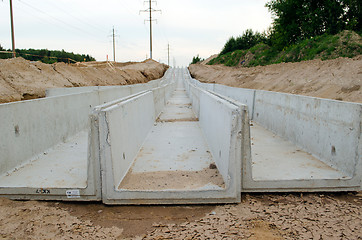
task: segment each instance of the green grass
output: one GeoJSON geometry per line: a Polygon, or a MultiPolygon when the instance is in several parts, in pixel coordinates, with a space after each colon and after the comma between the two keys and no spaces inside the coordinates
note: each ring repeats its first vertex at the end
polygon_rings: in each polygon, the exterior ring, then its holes
{"type": "Polygon", "coordinates": [[[330,35],[326,34],[309,39],[304,40],[290,46],[286,47],[281,51],[278,51],[263,43],[260,43],[247,50],[238,50],[221,55],[213,59],[208,63],[209,65],[218,64],[223,64],[227,66],[243,66],[247,67],[256,66],[261,66],[284,62],[297,62],[315,59],[320,59],[324,60],[337,58],[340,57],[347,57],[351,58],[358,55],[362,54],[362,40],[361,35],[351,31],[344,31],[336,35],[330,35]]]}

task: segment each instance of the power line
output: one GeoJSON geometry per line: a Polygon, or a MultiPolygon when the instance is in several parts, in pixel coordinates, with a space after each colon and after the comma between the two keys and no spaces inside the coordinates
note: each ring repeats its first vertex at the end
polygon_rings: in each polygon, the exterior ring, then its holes
{"type": "Polygon", "coordinates": [[[50,17],[54,20],[67,26],[73,29],[84,33],[90,36],[95,37],[94,35],[86,31],[81,28],[77,27],[66,22],[51,15],[46,12],[35,7],[29,4],[24,2],[25,1],[17,0],[21,3],[32,9],[33,9],[41,13],[50,17]]]}
{"type": "Polygon", "coordinates": [[[79,22],[88,26],[98,31],[100,31],[104,33],[105,33],[104,29],[98,26],[93,23],[91,24],[78,17],[71,14],[67,11],[62,8],[61,8],[55,4],[54,3],[53,1],[46,1],[48,5],[49,4],[51,5],[55,8],[56,8],[62,12],[63,12],[69,16],[75,19],[79,22]]]}
{"type": "Polygon", "coordinates": [[[144,21],[149,21],[150,23],[150,59],[152,59],[152,21],[158,21],[156,20],[152,20],[152,12],[159,12],[157,11],[161,12],[161,10],[156,10],[152,8],[152,2],[156,2],[157,1],[148,0],[149,6],[149,8],[145,10],[140,10],[140,12],[148,12],[149,14],[149,19],[144,21]]]}

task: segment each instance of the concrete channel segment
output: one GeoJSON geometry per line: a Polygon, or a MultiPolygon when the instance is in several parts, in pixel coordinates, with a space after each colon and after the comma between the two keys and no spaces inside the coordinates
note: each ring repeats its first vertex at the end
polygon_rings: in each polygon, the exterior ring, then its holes
{"type": "Polygon", "coordinates": [[[154,92],[150,91],[123,102],[118,105],[105,108],[98,113],[99,118],[101,163],[102,169],[102,199],[105,204],[165,204],[239,202],[241,189],[241,138],[237,137],[241,123],[241,113],[238,106],[229,103],[201,89],[196,90],[203,99],[199,104],[200,115],[208,115],[208,119],[215,119],[215,121],[209,121],[203,116],[204,121],[199,120],[187,95],[184,86],[184,70],[178,69],[175,73],[177,87],[159,115],[153,114],[156,102],[152,101],[154,92]],[[204,129],[213,129],[214,133],[220,138],[218,142],[210,138],[216,137],[207,133],[204,129]],[[211,111],[212,104],[219,105],[211,111]],[[216,157],[212,152],[218,148],[216,157]],[[138,111],[141,107],[144,111],[138,111]]]}
{"type": "Polygon", "coordinates": [[[250,146],[247,161],[243,161],[243,175],[242,192],[301,192],[324,191],[358,191],[362,189],[361,179],[362,175],[362,104],[346,102],[289,94],[249,89],[235,88],[217,84],[210,84],[202,83],[194,79],[189,75],[190,82],[196,86],[234,99],[248,106],[251,123],[250,146]]]}
{"type": "Polygon", "coordinates": [[[241,192],[276,192],[361,191],[362,161],[362,104],[345,102],[258,90],[234,88],[222,85],[202,83],[192,78],[186,69],[170,68],[163,78],[148,83],[123,86],[91,87],[48,89],[46,98],[4,104],[0,104],[0,196],[19,199],[90,201],[102,201],[106,204],[163,204],[220,203],[239,202],[241,192]]]}
{"type": "Polygon", "coordinates": [[[14,199],[63,200],[81,201],[96,200],[101,200],[100,162],[98,156],[99,148],[91,130],[91,113],[96,106],[132,95],[138,92],[156,88],[167,84],[174,78],[169,70],[162,79],[148,82],[150,83],[124,86],[110,87],[65,88],[48,90],[46,98],[4,104],[0,104],[1,125],[0,130],[0,195],[14,199]]]}

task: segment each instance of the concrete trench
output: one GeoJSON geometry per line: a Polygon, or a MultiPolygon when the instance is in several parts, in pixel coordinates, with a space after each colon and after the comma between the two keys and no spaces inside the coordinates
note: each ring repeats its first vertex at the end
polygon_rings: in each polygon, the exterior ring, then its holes
{"type": "Polygon", "coordinates": [[[192,105],[186,94],[182,81],[178,80],[176,89],[166,105],[165,108],[157,119],[135,159],[133,164],[125,178],[118,187],[118,189],[139,190],[151,190],[184,189],[186,190],[197,189],[201,187],[212,189],[223,188],[224,184],[223,180],[217,169],[196,117],[192,110],[192,105]]]}
{"type": "Polygon", "coordinates": [[[301,96],[246,89],[239,89],[213,84],[204,84],[192,79],[186,69],[170,69],[162,79],[145,84],[121,87],[62,89],[53,89],[47,98],[0,105],[0,112],[3,117],[0,165],[0,196],[16,199],[61,200],[101,200],[106,204],[170,204],[239,202],[241,192],[266,192],[357,191],[361,189],[362,166],[361,161],[361,126],[362,104],[347,103],[301,96]],[[39,112],[47,112],[46,118],[39,118],[39,112]],[[336,114],[322,114],[328,111],[336,114]],[[19,115],[28,113],[28,117],[19,115]]]}
{"type": "MultiPolygon", "coordinates": [[[[240,201],[240,193],[241,159],[228,156],[238,143],[225,146],[226,152],[222,162],[216,160],[213,156],[213,145],[202,127],[209,124],[200,120],[193,110],[193,105],[184,88],[184,69],[179,69],[174,72],[175,82],[175,89],[159,114],[149,120],[139,112],[132,114],[126,107],[134,103],[133,109],[140,102],[149,109],[153,108],[152,104],[147,105],[150,101],[146,100],[148,93],[142,96],[110,110],[105,109],[103,113],[97,113],[100,118],[100,128],[101,164],[103,170],[102,181],[107,183],[102,186],[103,202],[107,204],[148,204],[203,203],[236,202],[240,201]],[[137,137],[121,140],[128,130],[132,132],[139,131],[139,125],[125,124],[129,128],[116,132],[120,125],[136,118],[145,119],[142,124],[150,126],[141,133],[136,133],[137,137]],[[127,170],[120,174],[116,170],[121,166],[127,170]],[[132,152],[128,151],[134,145],[139,146],[132,152]],[[128,141],[133,142],[132,146],[124,147],[128,141]]],[[[241,114],[236,106],[232,106],[229,115],[224,118],[236,117],[240,121],[241,114]]],[[[205,95],[206,101],[220,101],[221,106],[224,106],[223,100],[211,95],[205,95]]],[[[222,124],[213,124],[212,128],[222,128],[222,124]]],[[[230,143],[232,134],[227,133],[230,143]]],[[[223,114],[220,109],[217,113],[223,114]]]]}

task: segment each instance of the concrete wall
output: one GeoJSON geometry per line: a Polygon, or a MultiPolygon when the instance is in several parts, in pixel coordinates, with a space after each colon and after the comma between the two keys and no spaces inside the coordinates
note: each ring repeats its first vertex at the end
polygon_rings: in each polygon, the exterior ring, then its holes
{"type": "MultiPolygon", "coordinates": [[[[103,92],[106,96],[109,92],[110,93],[119,91],[121,93],[125,91],[129,91],[129,94],[133,94],[142,91],[147,90],[161,86],[169,84],[171,82],[171,78],[166,77],[172,75],[174,68],[169,68],[165,73],[163,77],[159,79],[150,81],[146,83],[140,84],[127,85],[117,86],[90,86],[82,87],[60,88],[52,88],[46,90],[46,97],[51,97],[64,95],[75,94],[83,93],[91,91],[103,92]],[[112,90],[110,92],[104,90],[112,90]],[[127,88],[129,90],[123,90],[127,88]]],[[[112,99],[117,99],[117,97],[112,99]]]]}
{"type": "Polygon", "coordinates": [[[89,93],[69,95],[66,97],[62,96],[4,104],[0,104],[1,127],[0,158],[0,174],[8,171],[42,153],[53,146],[65,140],[88,127],[88,115],[93,107],[98,104],[98,97],[96,93],[87,92],[89,93]]]}
{"type": "Polygon", "coordinates": [[[86,87],[78,87],[60,88],[51,88],[46,90],[46,97],[52,97],[64,95],[75,94],[77,94],[92,91],[96,91],[108,89],[118,87],[116,86],[88,86],[86,87]]]}
{"type": "Polygon", "coordinates": [[[163,109],[170,93],[175,87],[175,83],[171,83],[160,87],[128,96],[124,98],[107,103],[97,107],[93,113],[94,116],[99,116],[94,118],[93,122],[100,121],[99,131],[101,140],[100,143],[101,148],[100,152],[104,154],[101,161],[108,174],[111,170],[113,173],[103,177],[110,183],[109,176],[114,176],[111,181],[114,185],[118,185],[126,174],[131,166],[136,156],[148,133],[152,127],[157,117],[163,109]]]}
{"type": "MultiPolygon", "coordinates": [[[[89,121],[89,115],[95,106],[108,102],[118,102],[113,100],[128,96],[133,92],[142,91],[158,85],[169,83],[170,79],[160,79],[144,84],[125,86],[112,86],[53,89],[49,90],[47,95],[52,97],[4,104],[0,104],[1,127],[0,132],[0,175],[19,167],[35,159],[39,156],[43,156],[44,152],[52,151],[53,147],[72,138],[75,135],[84,130],[89,130],[88,147],[88,155],[83,156],[85,160],[88,159],[88,165],[87,169],[88,175],[86,189],[78,189],[81,196],[74,200],[81,200],[100,199],[99,141],[98,132],[93,132],[99,129],[97,121],[92,114],[89,121]]],[[[52,189],[52,194],[47,195],[39,194],[34,195],[36,189],[24,188],[0,188],[0,195],[18,199],[67,199],[66,193],[64,189],[52,189]]]]}
{"type": "Polygon", "coordinates": [[[151,89],[153,91],[155,114],[156,119],[161,113],[172,93],[175,88],[176,84],[174,83],[169,83],[171,84],[163,85],[163,86],[151,89]]]}
{"type": "MultiPolygon", "coordinates": [[[[117,86],[119,87],[108,88],[110,89],[105,89],[97,91],[97,92],[99,96],[99,104],[102,104],[110,102],[116,99],[119,99],[128,96],[132,94],[131,88],[127,86],[117,86]]],[[[146,88],[144,89],[139,89],[139,91],[143,91],[147,89],[146,88]]]]}
{"type": "MultiPolygon", "coordinates": [[[[192,101],[192,105],[196,115],[199,117],[200,126],[210,149],[214,160],[217,166],[219,171],[222,175],[226,186],[233,188],[236,184],[238,189],[241,189],[241,164],[243,157],[242,152],[244,141],[244,136],[242,133],[245,129],[249,130],[249,122],[247,116],[247,106],[243,105],[235,100],[229,99],[217,94],[207,92],[192,84],[191,81],[185,80],[185,88],[192,101]]],[[[246,141],[250,141],[250,139],[246,139],[246,141]]]]}
{"type": "Polygon", "coordinates": [[[0,161],[0,174],[5,172],[35,157],[55,145],[85,129],[89,126],[88,121],[88,115],[93,107],[120,98],[149,89],[162,83],[166,84],[171,81],[168,79],[151,80],[148,84],[139,84],[123,86],[103,86],[72,88],[49,89],[46,94],[50,97],[45,98],[4,104],[0,104],[0,114],[2,122],[0,149],[1,154],[0,161]]]}
{"type": "Polygon", "coordinates": [[[236,149],[241,151],[241,145],[235,146],[235,141],[233,144],[232,140],[239,130],[241,118],[241,114],[238,107],[209,93],[202,92],[200,96],[200,115],[199,120],[202,131],[205,137],[219,171],[222,175],[226,186],[229,186],[231,177],[232,178],[238,177],[233,174],[236,162],[234,150],[236,149]]]}
{"type": "Polygon", "coordinates": [[[226,86],[225,85],[215,84],[209,84],[213,86],[213,91],[222,95],[225,96],[229,97],[242,103],[248,106],[248,110],[250,118],[253,119],[253,110],[255,95],[256,90],[252,89],[235,88],[226,86]]]}
{"type": "MultiPolygon", "coordinates": [[[[40,99],[17,102],[12,103],[0,104],[0,114],[2,121],[1,136],[0,152],[2,153],[0,159],[0,174],[12,169],[21,164],[30,160],[50,148],[89,127],[88,116],[91,112],[93,107],[117,99],[131,95],[131,87],[112,87],[97,91],[81,92],[77,94],[62,95],[55,97],[49,97],[40,99]]],[[[149,88],[149,85],[138,85],[132,91],[137,92],[142,91],[149,88]]]]}
{"type": "MultiPolygon", "coordinates": [[[[186,190],[144,191],[121,190],[115,189],[128,171],[132,164],[147,135],[153,126],[155,119],[154,101],[162,101],[158,98],[154,98],[153,94],[163,92],[158,89],[144,93],[103,109],[99,114],[100,136],[102,175],[102,194],[103,202],[109,204],[151,204],[168,203],[172,204],[181,203],[234,202],[240,201],[241,181],[241,137],[242,120],[241,107],[193,86],[189,88],[198,96],[196,102],[199,106],[200,124],[209,145],[212,150],[216,162],[225,180],[226,189],[204,190],[196,190],[190,191],[186,190]]],[[[248,120],[243,122],[248,124],[248,120]]]]}
{"type": "Polygon", "coordinates": [[[155,110],[152,91],[148,91],[144,93],[111,106],[102,110],[100,114],[100,135],[101,141],[100,146],[100,150],[103,154],[101,158],[101,167],[107,171],[107,176],[105,176],[107,183],[114,185],[113,188],[119,184],[126,174],[131,166],[148,133],[152,127],[155,121],[155,110]]]}
{"type": "Polygon", "coordinates": [[[345,102],[323,99],[281,93],[262,91],[256,91],[254,120],[269,130],[291,141],[299,147],[312,154],[330,166],[341,171],[351,178],[355,175],[357,170],[356,165],[361,159],[360,153],[362,148],[361,135],[362,104],[349,103],[345,102]]]}
{"type": "MultiPolygon", "coordinates": [[[[210,84],[206,87],[205,83],[201,83],[192,78],[189,82],[198,82],[197,85],[205,89],[212,89],[216,92],[239,101],[247,105],[252,119],[265,128],[290,141],[300,148],[316,157],[330,166],[341,171],[347,175],[354,183],[359,180],[362,190],[362,162],[361,158],[362,154],[362,137],[361,133],[362,123],[362,104],[346,102],[296,95],[258,90],[248,89],[236,88],[214,84],[210,84]]],[[[341,183],[341,186],[347,186],[348,184],[341,183]]],[[[336,187],[339,183],[334,183],[336,187]]],[[[323,187],[322,183],[319,187],[323,187]]]]}
{"type": "Polygon", "coordinates": [[[152,90],[153,94],[153,98],[155,113],[155,118],[157,118],[160,114],[164,107],[166,103],[165,94],[165,88],[163,87],[159,87],[157,88],[153,88],[152,90]]]}

